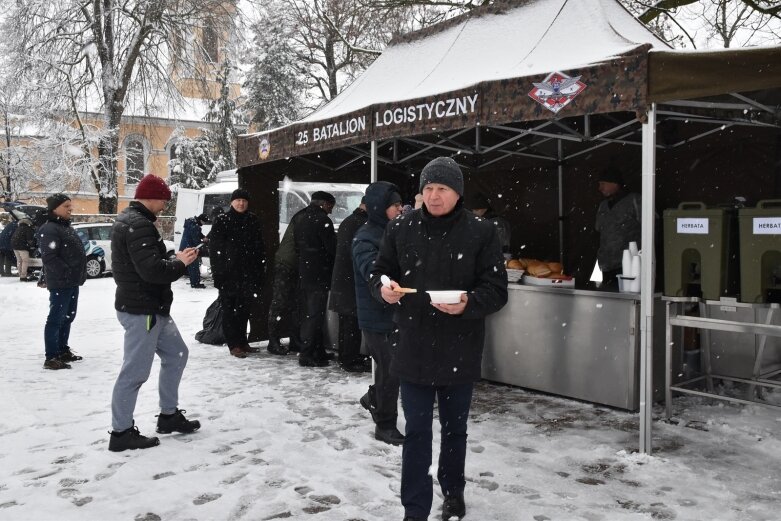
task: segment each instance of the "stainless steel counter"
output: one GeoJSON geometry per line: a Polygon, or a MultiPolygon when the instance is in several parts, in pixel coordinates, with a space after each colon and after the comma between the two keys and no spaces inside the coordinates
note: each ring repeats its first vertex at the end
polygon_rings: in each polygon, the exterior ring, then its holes
{"type": "MultiPolygon", "coordinates": [[[[486,344],[483,360],[482,375],[485,379],[629,410],[637,410],[639,406],[639,327],[640,303],[638,294],[509,284],[508,304],[499,312],[489,316],[486,322],[486,344]]],[[[655,395],[662,399],[664,387],[664,308],[660,300],[655,307],[654,368],[655,395]]]]}

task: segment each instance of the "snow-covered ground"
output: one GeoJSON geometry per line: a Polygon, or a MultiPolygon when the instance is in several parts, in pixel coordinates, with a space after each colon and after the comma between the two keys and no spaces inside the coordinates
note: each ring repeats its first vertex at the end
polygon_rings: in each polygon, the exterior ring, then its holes
{"type": "MultiPolygon", "coordinates": [[[[49,293],[12,277],[0,280],[0,328],[3,355],[0,374],[0,520],[259,520],[282,519],[401,521],[404,512],[399,502],[401,449],[374,441],[371,420],[358,403],[371,378],[328,368],[299,368],[294,356],[274,357],[264,353],[242,360],[228,356],[228,349],[199,344],[192,338],[217,290],[192,290],[183,279],[176,283],[173,316],[192,350],[179,397],[188,417],[200,419],[203,429],[191,435],[164,435],[159,447],[143,451],[107,452],[110,394],[122,357],[122,331],[113,313],[113,279],[88,280],[83,287],[70,344],[85,359],[68,371],[44,371],[42,333],[49,293]]],[[[676,398],[677,424],[654,422],[654,457],[637,455],[638,421],[637,415],[483,382],[477,386],[470,425],[467,462],[466,521],[679,519],[684,520],[778,520],[781,495],[781,413],[757,406],[741,407],[686,398],[676,398]]],[[[135,421],[143,434],[154,434],[157,399],[157,363],[139,398],[135,421]]],[[[440,497],[436,495],[431,519],[439,519],[440,497]]]]}

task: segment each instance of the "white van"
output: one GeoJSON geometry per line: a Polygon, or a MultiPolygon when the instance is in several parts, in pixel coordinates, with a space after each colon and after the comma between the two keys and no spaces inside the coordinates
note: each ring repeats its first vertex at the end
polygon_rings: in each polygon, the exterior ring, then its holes
{"type": "MultiPolygon", "coordinates": [[[[312,192],[325,191],[331,193],[336,198],[336,204],[331,215],[335,228],[359,206],[368,184],[307,182],[295,182],[286,180],[279,183],[279,236],[282,237],[293,215],[310,203],[312,192]]],[[[214,184],[199,190],[180,188],[178,191],[174,232],[174,240],[177,250],[181,241],[185,219],[204,213],[211,217],[216,207],[226,212],[230,204],[230,197],[233,191],[238,188],[238,177],[235,170],[229,170],[218,173],[214,184]]],[[[201,232],[208,235],[211,225],[204,225],[201,232]]]]}

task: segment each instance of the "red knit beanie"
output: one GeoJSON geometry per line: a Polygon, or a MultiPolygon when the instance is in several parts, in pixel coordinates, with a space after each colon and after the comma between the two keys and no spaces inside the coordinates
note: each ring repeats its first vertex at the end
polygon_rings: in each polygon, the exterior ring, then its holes
{"type": "Polygon", "coordinates": [[[165,181],[161,178],[152,174],[146,174],[140,181],[137,186],[135,194],[135,199],[160,200],[171,200],[171,192],[165,181]]]}

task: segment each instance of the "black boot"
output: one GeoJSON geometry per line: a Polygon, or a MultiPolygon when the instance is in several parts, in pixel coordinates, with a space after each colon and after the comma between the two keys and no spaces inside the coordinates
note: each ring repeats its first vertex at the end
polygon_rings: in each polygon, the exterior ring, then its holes
{"type": "Polygon", "coordinates": [[[156,428],[157,433],[164,434],[168,434],[172,432],[187,433],[193,432],[199,429],[201,425],[198,420],[191,421],[186,419],[183,413],[187,411],[177,409],[175,413],[166,415],[162,413],[158,415],[157,430],[156,428]]]}
{"type": "Polygon", "coordinates": [[[377,415],[376,400],[374,395],[375,391],[374,385],[370,385],[368,391],[360,398],[359,402],[363,408],[370,412],[372,419],[376,424],[378,420],[377,415]]]}
{"type": "Polygon", "coordinates": [[[288,348],[282,345],[279,337],[270,336],[268,342],[267,351],[272,354],[277,355],[287,355],[289,351],[288,348]]]}
{"type": "Polygon", "coordinates": [[[375,439],[383,442],[388,444],[397,446],[403,444],[405,438],[395,426],[388,428],[382,428],[379,426],[375,426],[375,439]]]}
{"type": "Polygon", "coordinates": [[[71,366],[60,358],[49,358],[51,359],[46,359],[43,365],[44,369],[54,370],[67,369],[71,369],[71,366]]]}
{"type": "Polygon", "coordinates": [[[453,494],[455,495],[446,496],[443,504],[442,521],[448,521],[455,516],[459,520],[465,516],[465,505],[463,497],[463,494],[453,494]]]}
{"type": "Polygon", "coordinates": [[[156,437],[148,437],[141,435],[137,427],[133,426],[132,428],[122,431],[110,433],[109,451],[116,452],[120,452],[126,450],[147,449],[159,445],[159,439],[156,437]]]}
{"type": "Polygon", "coordinates": [[[66,346],[66,349],[60,354],[59,359],[67,363],[67,362],[82,361],[83,357],[74,353],[69,346],[66,346]]]}

